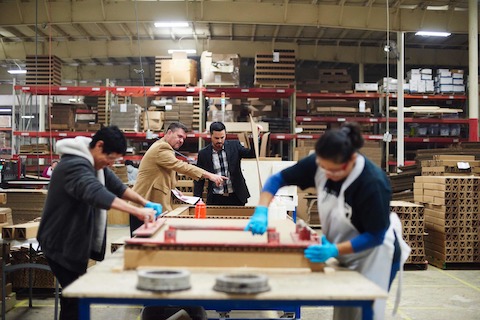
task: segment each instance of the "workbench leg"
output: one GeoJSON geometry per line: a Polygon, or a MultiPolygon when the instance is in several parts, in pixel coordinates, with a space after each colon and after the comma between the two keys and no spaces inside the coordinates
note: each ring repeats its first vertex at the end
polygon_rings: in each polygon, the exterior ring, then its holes
{"type": "Polygon", "coordinates": [[[363,305],[362,308],[362,319],[365,320],[373,320],[373,301],[371,304],[363,305]]]}
{"type": "Polygon", "coordinates": [[[79,319],[84,320],[90,320],[90,302],[85,299],[80,298],[79,301],[79,319]]]}

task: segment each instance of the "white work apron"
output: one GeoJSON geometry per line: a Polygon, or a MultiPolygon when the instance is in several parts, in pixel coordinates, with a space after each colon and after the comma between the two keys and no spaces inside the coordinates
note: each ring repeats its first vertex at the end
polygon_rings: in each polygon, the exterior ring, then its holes
{"type": "MultiPolygon", "coordinates": [[[[331,194],[326,193],[324,189],[325,185],[328,180],[322,170],[318,170],[315,179],[318,192],[318,204],[320,219],[322,226],[322,232],[331,243],[339,243],[350,240],[359,235],[358,231],[352,224],[350,218],[352,214],[352,208],[345,201],[344,191],[361,175],[365,165],[365,159],[362,155],[358,154],[356,160],[355,165],[351,172],[342,185],[339,193],[337,197],[331,194]]],[[[388,290],[394,251],[395,231],[402,251],[402,261],[400,270],[402,270],[404,262],[408,256],[410,249],[406,243],[402,240],[402,230],[400,221],[395,213],[390,213],[390,226],[385,235],[384,241],[382,245],[357,253],[342,255],[337,258],[341,265],[355,271],[360,273],[386,291],[388,290]]],[[[352,320],[361,319],[362,317],[360,308],[336,307],[334,313],[334,320],[352,320]]],[[[385,313],[386,299],[377,299],[374,304],[374,319],[379,320],[384,319],[385,313]]]]}

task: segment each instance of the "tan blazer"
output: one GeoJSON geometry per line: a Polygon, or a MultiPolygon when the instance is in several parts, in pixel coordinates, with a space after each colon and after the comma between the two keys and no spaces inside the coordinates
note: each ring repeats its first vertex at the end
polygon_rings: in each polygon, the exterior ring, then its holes
{"type": "Polygon", "coordinates": [[[156,142],[148,149],[140,163],[137,179],[133,189],[147,200],[162,204],[164,210],[172,211],[171,200],[171,189],[176,188],[176,172],[186,175],[196,180],[200,179],[206,171],[200,168],[177,159],[174,154],[173,149],[163,138],[156,142]]]}

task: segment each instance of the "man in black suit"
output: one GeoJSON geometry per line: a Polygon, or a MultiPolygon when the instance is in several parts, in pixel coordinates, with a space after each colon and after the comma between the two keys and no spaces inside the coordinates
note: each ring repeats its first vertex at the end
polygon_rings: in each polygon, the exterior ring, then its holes
{"type": "MultiPolygon", "coordinates": [[[[249,149],[242,146],[239,141],[235,140],[226,141],[226,130],[225,125],[221,122],[213,122],[210,126],[211,144],[200,150],[198,156],[197,166],[216,174],[220,174],[229,178],[228,180],[224,181],[223,185],[217,186],[209,182],[207,192],[207,205],[225,205],[244,206],[250,196],[244,177],[241,171],[241,158],[255,158],[255,152],[253,148],[249,149]]],[[[205,179],[194,181],[194,196],[202,197],[205,179]]]]}

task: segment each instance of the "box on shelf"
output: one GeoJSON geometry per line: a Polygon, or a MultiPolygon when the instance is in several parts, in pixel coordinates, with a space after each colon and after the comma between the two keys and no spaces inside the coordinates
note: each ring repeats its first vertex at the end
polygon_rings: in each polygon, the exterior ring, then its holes
{"type": "Polygon", "coordinates": [[[355,91],[378,91],[378,83],[355,83],[355,91]]]}
{"type": "Polygon", "coordinates": [[[140,117],[142,109],[139,105],[135,104],[119,104],[111,106],[110,124],[118,126],[122,130],[138,132],[140,129],[140,117]]]}
{"type": "Polygon", "coordinates": [[[239,71],[240,69],[240,58],[238,54],[216,54],[205,50],[201,55],[200,63],[202,80],[204,85],[221,85],[238,86],[240,77],[239,71]]]}
{"type": "Polygon", "coordinates": [[[164,112],[160,111],[147,111],[143,113],[143,129],[146,130],[151,129],[149,130],[159,131],[163,128],[164,116],[164,112]]]}
{"type": "Polygon", "coordinates": [[[195,60],[187,59],[173,59],[169,60],[161,60],[161,66],[160,85],[197,85],[197,63],[195,60]]]}

